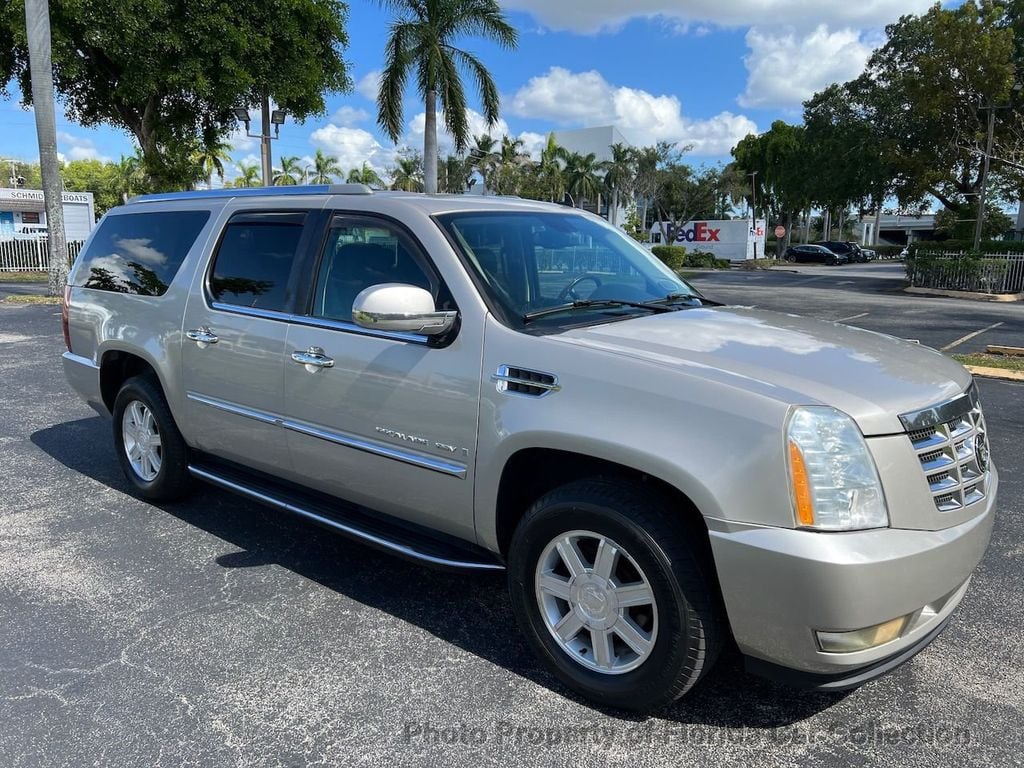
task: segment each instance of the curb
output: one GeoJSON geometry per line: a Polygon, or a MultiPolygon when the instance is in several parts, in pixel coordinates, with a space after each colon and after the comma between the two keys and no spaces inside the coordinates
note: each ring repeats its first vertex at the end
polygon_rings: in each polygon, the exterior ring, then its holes
{"type": "Polygon", "coordinates": [[[1024,382],[1024,372],[997,368],[979,366],[965,365],[964,367],[974,375],[979,377],[1013,381],[1024,382]]]}
{"type": "Polygon", "coordinates": [[[1010,294],[989,294],[974,292],[947,290],[916,287],[904,287],[902,292],[919,295],[935,296],[992,302],[1015,302],[1024,301],[1024,293],[1010,294]]]}

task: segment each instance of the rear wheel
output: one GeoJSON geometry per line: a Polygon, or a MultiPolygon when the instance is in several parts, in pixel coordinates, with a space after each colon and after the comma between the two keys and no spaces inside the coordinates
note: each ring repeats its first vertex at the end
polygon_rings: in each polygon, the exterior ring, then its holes
{"type": "Polygon", "coordinates": [[[544,496],[534,504],[516,529],[509,553],[509,583],[515,614],[533,649],[565,684],[600,705],[643,711],[665,706],[689,691],[712,666],[720,648],[723,623],[712,580],[677,515],[660,496],[641,486],[612,480],[594,479],[569,484],[544,496]]]}
{"type": "Polygon", "coordinates": [[[191,483],[188,471],[188,448],[175,423],[159,385],[150,376],[138,376],[125,381],[116,398],[113,410],[113,436],[118,458],[126,477],[140,496],[152,500],[169,500],[178,498],[188,491],[191,483]]]}

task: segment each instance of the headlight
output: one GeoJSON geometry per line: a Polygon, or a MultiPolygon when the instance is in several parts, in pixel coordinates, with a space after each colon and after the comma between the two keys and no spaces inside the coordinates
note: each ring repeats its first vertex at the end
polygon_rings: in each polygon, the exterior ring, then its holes
{"type": "Polygon", "coordinates": [[[885,527],[889,524],[887,508],[876,468],[860,430],[849,416],[831,407],[801,407],[791,411],[787,431],[789,469],[795,517],[798,526],[831,531],[843,531],[885,527]]]}

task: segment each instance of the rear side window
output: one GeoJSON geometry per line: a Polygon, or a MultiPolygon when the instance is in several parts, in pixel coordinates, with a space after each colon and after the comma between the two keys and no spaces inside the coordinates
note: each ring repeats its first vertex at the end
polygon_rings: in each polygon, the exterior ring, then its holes
{"type": "Polygon", "coordinates": [[[177,273],[182,263],[210,216],[209,211],[173,211],[123,214],[107,217],[99,227],[82,259],[77,278],[83,287],[116,292],[159,297],[164,294],[177,273]]]}
{"type": "Polygon", "coordinates": [[[275,311],[284,311],[287,305],[289,280],[302,232],[306,213],[281,213],[240,214],[230,220],[225,230],[215,257],[209,284],[212,297],[218,303],[275,311]]]}

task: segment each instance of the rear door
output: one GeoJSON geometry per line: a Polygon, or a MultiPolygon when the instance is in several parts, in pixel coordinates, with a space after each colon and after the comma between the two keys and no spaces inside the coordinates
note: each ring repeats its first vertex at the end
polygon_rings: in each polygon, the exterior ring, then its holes
{"type": "Polygon", "coordinates": [[[288,437],[297,475],[301,483],[401,518],[469,540],[473,540],[473,454],[476,444],[483,327],[459,328],[454,336],[439,343],[417,335],[366,330],[352,323],[352,302],[361,290],[380,283],[408,283],[431,291],[438,309],[458,309],[427,253],[404,227],[393,220],[365,215],[338,214],[332,219],[319,261],[313,268],[305,315],[296,318],[288,330],[284,379],[288,437]],[[290,353],[314,352],[332,364],[328,368],[290,361],[290,353]]]}
{"type": "Polygon", "coordinates": [[[226,223],[207,268],[198,273],[185,312],[182,343],[182,374],[189,433],[197,447],[214,455],[276,474],[289,474],[291,466],[280,421],[288,321],[294,306],[299,257],[312,238],[319,217],[317,212],[293,210],[235,212],[226,223]]]}

